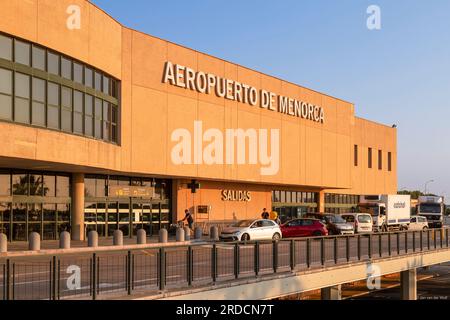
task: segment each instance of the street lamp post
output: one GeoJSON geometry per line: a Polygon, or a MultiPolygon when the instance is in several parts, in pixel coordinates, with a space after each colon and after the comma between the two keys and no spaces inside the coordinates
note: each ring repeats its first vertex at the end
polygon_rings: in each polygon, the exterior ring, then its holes
{"type": "Polygon", "coordinates": [[[427,193],[427,187],[428,183],[434,182],[434,180],[430,180],[425,183],[424,191],[424,195],[428,194],[427,193]]]}

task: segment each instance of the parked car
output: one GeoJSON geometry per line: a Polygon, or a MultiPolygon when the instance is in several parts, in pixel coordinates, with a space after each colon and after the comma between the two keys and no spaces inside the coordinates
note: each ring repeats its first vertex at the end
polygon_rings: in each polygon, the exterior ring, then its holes
{"type": "Polygon", "coordinates": [[[346,222],[341,216],[329,213],[310,213],[306,216],[310,218],[315,218],[321,220],[325,225],[330,235],[337,235],[354,234],[354,228],[352,224],[346,222]]]}
{"type": "Polygon", "coordinates": [[[408,230],[416,231],[419,230],[419,231],[423,230],[427,230],[429,227],[429,225],[426,217],[422,216],[411,216],[408,230]]]}
{"type": "Polygon", "coordinates": [[[320,236],[324,236],[328,235],[328,231],[324,224],[318,220],[314,219],[303,218],[301,219],[295,219],[287,222],[281,226],[281,230],[283,238],[292,237],[301,237],[320,236]]]}
{"type": "Polygon", "coordinates": [[[260,219],[256,220],[243,220],[236,223],[229,227],[223,229],[220,235],[221,240],[241,241],[260,240],[278,240],[282,238],[282,233],[279,225],[275,222],[271,220],[265,219],[260,219]]]}
{"type": "Polygon", "coordinates": [[[355,233],[369,233],[373,231],[373,220],[371,215],[367,213],[345,213],[340,216],[348,223],[353,224],[354,229],[355,233]]]}

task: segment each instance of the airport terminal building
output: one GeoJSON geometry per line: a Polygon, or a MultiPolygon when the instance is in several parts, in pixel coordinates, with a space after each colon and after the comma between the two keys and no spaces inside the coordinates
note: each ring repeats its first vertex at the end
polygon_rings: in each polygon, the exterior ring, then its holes
{"type": "Polygon", "coordinates": [[[283,220],[300,216],[307,212],[345,212],[357,205],[359,195],[397,193],[397,134],[394,128],[356,117],[353,104],[197,51],[127,28],[87,0],[13,0],[0,3],[0,218],[0,230],[12,241],[25,241],[31,231],[39,232],[44,239],[57,239],[61,230],[70,230],[73,239],[84,239],[89,230],[97,230],[100,236],[110,236],[118,227],[128,237],[142,227],[151,235],[181,219],[185,209],[190,209],[197,224],[205,227],[234,220],[259,217],[263,208],[277,211],[283,220]]]}

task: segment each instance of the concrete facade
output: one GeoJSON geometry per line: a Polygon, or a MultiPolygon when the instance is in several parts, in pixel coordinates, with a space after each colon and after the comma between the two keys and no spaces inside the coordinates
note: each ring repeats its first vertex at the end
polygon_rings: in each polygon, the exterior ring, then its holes
{"type": "Polygon", "coordinates": [[[82,238],[83,211],[82,174],[112,174],[132,176],[155,176],[173,179],[172,211],[173,221],[180,220],[184,209],[204,205],[212,206],[208,220],[221,220],[257,217],[263,207],[272,208],[271,190],[278,189],[319,192],[319,210],[323,212],[324,192],[347,194],[382,194],[397,193],[397,129],[356,117],[353,104],[244,67],[125,27],[87,0],[11,0],[0,3],[0,31],[49,48],[97,68],[120,80],[120,143],[114,144],[51,130],[0,121],[0,138],[3,142],[0,154],[0,167],[35,170],[36,168],[73,173],[72,186],[72,215],[74,239],[82,238]],[[175,129],[186,128],[192,132],[194,121],[202,121],[204,129],[217,128],[223,132],[229,128],[279,129],[281,137],[279,172],[267,177],[260,174],[259,167],[251,164],[175,165],[171,159],[171,151],[175,144],[170,138],[175,129]],[[324,111],[324,122],[315,122],[243,103],[170,85],[162,81],[166,61],[250,85],[259,90],[265,90],[322,107],[324,111]],[[66,27],[68,16],[66,10],[69,5],[78,5],[81,10],[81,29],[71,30],[66,27]],[[251,191],[252,201],[222,201],[221,194],[223,189],[251,191]],[[191,194],[187,186],[193,178],[203,184],[196,194],[191,194]],[[373,149],[373,167],[368,169],[368,147],[373,149]],[[379,171],[377,162],[378,149],[382,151],[383,167],[379,171]],[[358,146],[357,167],[354,162],[354,145],[358,146]],[[387,169],[388,153],[392,154],[391,171],[387,169]]]}

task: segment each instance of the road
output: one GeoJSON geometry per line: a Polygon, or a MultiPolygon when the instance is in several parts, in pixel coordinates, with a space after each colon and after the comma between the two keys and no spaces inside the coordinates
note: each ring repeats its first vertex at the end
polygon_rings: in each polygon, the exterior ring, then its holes
{"type": "MultiPolygon", "coordinates": [[[[12,289],[15,299],[49,299],[51,295],[53,267],[56,271],[55,283],[60,285],[56,288],[60,299],[90,299],[92,294],[91,284],[95,276],[97,284],[97,292],[98,296],[117,295],[125,295],[127,291],[127,252],[100,253],[95,257],[97,272],[92,274],[93,258],[92,254],[63,255],[57,258],[55,267],[52,263],[52,257],[33,259],[14,259],[11,263],[11,268],[14,274],[12,278],[12,289]]],[[[349,261],[358,261],[358,237],[349,237],[348,243],[345,237],[321,239],[311,239],[310,268],[322,268],[322,256],[326,267],[335,265],[335,259],[338,263],[347,263],[347,245],[349,261]],[[322,245],[324,250],[323,256],[321,249],[322,245]]],[[[392,255],[402,254],[413,251],[414,246],[418,251],[421,245],[426,251],[429,245],[432,250],[435,244],[440,247],[440,233],[430,233],[429,242],[427,234],[418,232],[413,239],[411,232],[406,239],[405,233],[390,235],[384,234],[381,238],[376,234],[372,236],[371,249],[373,258],[389,256],[389,242],[392,255]]],[[[134,291],[156,292],[158,288],[158,249],[132,251],[131,258],[133,271],[131,281],[134,291]]],[[[188,266],[187,262],[188,248],[166,248],[166,289],[188,287],[188,266]]],[[[212,283],[211,270],[212,244],[192,246],[192,284],[198,286],[212,283]]],[[[234,244],[217,243],[217,281],[225,281],[235,278],[234,259],[235,251],[234,244]]],[[[239,278],[255,277],[254,259],[255,255],[255,244],[240,244],[239,249],[239,278]]],[[[273,242],[259,244],[259,274],[273,273],[273,242]]],[[[278,272],[290,271],[290,241],[280,241],[278,245],[278,272]]],[[[296,239],[296,266],[298,270],[307,269],[307,243],[305,239],[296,239]]],[[[369,236],[361,236],[360,241],[360,251],[361,259],[369,259],[369,236]]],[[[3,291],[3,272],[0,276],[0,298],[3,291]]],[[[5,267],[0,260],[0,270],[5,267]]],[[[447,239],[442,239],[445,247],[447,239]]]]}

